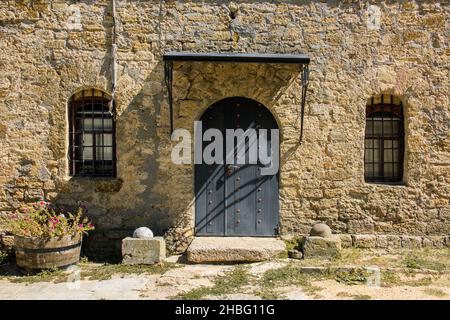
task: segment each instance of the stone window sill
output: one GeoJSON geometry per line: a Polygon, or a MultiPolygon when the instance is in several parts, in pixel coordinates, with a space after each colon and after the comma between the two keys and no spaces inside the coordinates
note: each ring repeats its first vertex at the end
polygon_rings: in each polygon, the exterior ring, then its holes
{"type": "Polygon", "coordinates": [[[389,187],[396,188],[404,188],[408,187],[406,183],[404,182],[364,182],[367,186],[382,187],[391,188],[389,187]]]}

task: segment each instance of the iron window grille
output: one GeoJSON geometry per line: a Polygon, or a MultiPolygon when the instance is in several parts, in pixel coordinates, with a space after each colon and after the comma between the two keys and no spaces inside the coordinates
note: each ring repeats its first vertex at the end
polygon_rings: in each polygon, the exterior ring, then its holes
{"type": "Polygon", "coordinates": [[[402,182],[403,178],[404,142],[404,120],[402,103],[394,104],[394,97],[391,95],[381,95],[381,101],[375,104],[374,97],[371,98],[371,103],[367,106],[366,111],[365,146],[364,164],[365,182],[395,183],[402,182]]]}
{"type": "Polygon", "coordinates": [[[115,122],[109,108],[110,99],[102,92],[94,89],[90,89],[73,96],[69,104],[69,146],[70,174],[73,176],[96,177],[116,177],[116,152],[115,129],[115,122]]]}

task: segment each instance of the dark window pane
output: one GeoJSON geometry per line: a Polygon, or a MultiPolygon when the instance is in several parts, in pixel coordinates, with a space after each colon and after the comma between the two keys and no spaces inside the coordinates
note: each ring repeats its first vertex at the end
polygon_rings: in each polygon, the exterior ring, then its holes
{"type": "Polygon", "coordinates": [[[112,160],[112,147],[97,147],[97,151],[96,158],[98,160],[112,160]]]}
{"type": "Polygon", "coordinates": [[[366,176],[374,176],[374,165],[372,164],[367,164],[366,162],[365,167],[365,172],[366,176]]]}
{"type": "Polygon", "coordinates": [[[365,152],[365,163],[372,163],[373,161],[373,153],[371,149],[366,149],[365,152]]]}
{"type": "Polygon", "coordinates": [[[82,146],[83,145],[85,147],[89,146],[93,146],[94,145],[93,140],[93,135],[88,133],[85,133],[79,136],[83,138],[82,146]]]}
{"type": "Polygon", "coordinates": [[[85,160],[93,160],[93,148],[91,147],[83,147],[83,152],[82,159],[85,160]]]}
{"type": "Polygon", "coordinates": [[[385,147],[384,152],[384,162],[392,162],[393,160],[393,149],[386,149],[385,147]]]}
{"type": "Polygon", "coordinates": [[[392,177],[393,175],[393,168],[392,163],[388,162],[384,162],[384,176],[387,177],[392,177]]]}

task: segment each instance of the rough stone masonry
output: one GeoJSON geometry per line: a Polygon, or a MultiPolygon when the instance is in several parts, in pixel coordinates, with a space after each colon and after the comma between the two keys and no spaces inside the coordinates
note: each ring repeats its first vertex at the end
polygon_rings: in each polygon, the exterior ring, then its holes
{"type": "Polygon", "coordinates": [[[197,1],[117,0],[118,82],[116,92],[117,179],[90,179],[69,177],[67,103],[73,94],[85,88],[95,88],[111,94],[112,0],[18,0],[0,1],[0,212],[10,212],[40,199],[70,205],[82,200],[98,229],[84,242],[91,252],[110,254],[120,252],[120,241],[138,226],[150,226],[156,235],[165,235],[169,251],[182,253],[193,238],[194,211],[193,165],[172,165],[169,154],[174,143],[170,140],[167,96],[164,85],[163,53],[170,51],[279,53],[307,53],[311,58],[310,84],[306,104],[304,141],[299,145],[300,80],[297,66],[257,64],[174,63],[174,91],[175,126],[193,131],[193,123],[209,105],[225,97],[244,96],[263,103],[276,118],[281,129],[280,204],[281,236],[307,234],[314,223],[325,222],[343,238],[343,245],[367,247],[449,245],[450,221],[449,46],[449,7],[447,1],[305,1],[197,1]],[[370,97],[391,93],[403,102],[405,113],[405,139],[404,183],[398,185],[364,183],[364,143],[365,109],[370,97]]]}

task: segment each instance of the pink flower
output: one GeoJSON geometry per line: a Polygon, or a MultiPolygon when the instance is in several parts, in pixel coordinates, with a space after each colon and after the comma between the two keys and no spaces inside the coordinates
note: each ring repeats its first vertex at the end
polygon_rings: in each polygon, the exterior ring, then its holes
{"type": "Polygon", "coordinates": [[[93,228],[95,226],[91,223],[90,222],[88,226],[90,227],[88,228],[93,228]]]}
{"type": "Polygon", "coordinates": [[[78,226],[81,230],[83,228],[83,224],[79,224],[78,226]]]}

